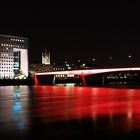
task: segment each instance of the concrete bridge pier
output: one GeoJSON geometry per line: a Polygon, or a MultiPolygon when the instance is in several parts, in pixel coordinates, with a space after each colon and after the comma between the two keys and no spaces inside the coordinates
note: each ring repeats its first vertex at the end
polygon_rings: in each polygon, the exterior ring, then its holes
{"type": "Polygon", "coordinates": [[[86,82],[84,73],[81,74],[82,80],[82,85],[85,86],[86,86],[86,82]]]}
{"type": "Polygon", "coordinates": [[[39,85],[37,76],[38,75],[34,74],[34,83],[36,86],[39,85]]]}

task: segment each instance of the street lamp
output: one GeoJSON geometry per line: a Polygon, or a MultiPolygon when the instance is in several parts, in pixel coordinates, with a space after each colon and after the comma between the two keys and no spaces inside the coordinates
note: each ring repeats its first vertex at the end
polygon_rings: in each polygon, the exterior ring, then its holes
{"type": "Polygon", "coordinates": [[[109,59],[112,60],[112,57],[110,55],[109,59]]]}

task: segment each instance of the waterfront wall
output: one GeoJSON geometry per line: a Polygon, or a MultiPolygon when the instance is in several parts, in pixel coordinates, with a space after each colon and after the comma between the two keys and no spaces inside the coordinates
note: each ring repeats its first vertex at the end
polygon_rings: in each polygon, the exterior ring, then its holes
{"type": "Polygon", "coordinates": [[[13,85],[34,85],[34,80],[32,79],[21,79],[23,80],[19,79],[0,79],[0,86],[13,85]]]}

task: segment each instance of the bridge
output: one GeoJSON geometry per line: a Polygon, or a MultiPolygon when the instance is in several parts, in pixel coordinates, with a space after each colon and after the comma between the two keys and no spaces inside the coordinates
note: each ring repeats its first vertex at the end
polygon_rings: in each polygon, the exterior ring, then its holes
{"type": "Polygon", "coordinates": [[[38,76],[51,76],[53,77],[52,80],[53,78],[52,82],[53,80],[54,82],[54,78],[56,75],[76,75],[81,76],[83,85],[85,86],[86,84],[85,76],[90,75],[98,74],[102,73],[117,72],[130,71],[128,72],[133,71],[140,71],[140,67],[135,67],[130,68],[114,68],[98,69],[82,69],[76,70],[78,69],[74,70],[69,70],[57,71],[45,72],[41,72],[35,73],[35,77],[34,75],[35,79],[34,79],[35,81],[35,85],[38,85],[38,76]]]}

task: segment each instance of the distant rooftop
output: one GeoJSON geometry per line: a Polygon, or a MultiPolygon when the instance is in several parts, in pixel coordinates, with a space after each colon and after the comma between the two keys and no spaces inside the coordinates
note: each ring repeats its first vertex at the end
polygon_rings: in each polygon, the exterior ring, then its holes
{"type": "Polygon", "coordinates": [[[22,37],[17,36],[9,35],[0,34],[0,37],[5,37],[14,38],[12,37],[16,38],[27,39],[28,41],[28,38],[22,37]]]}

